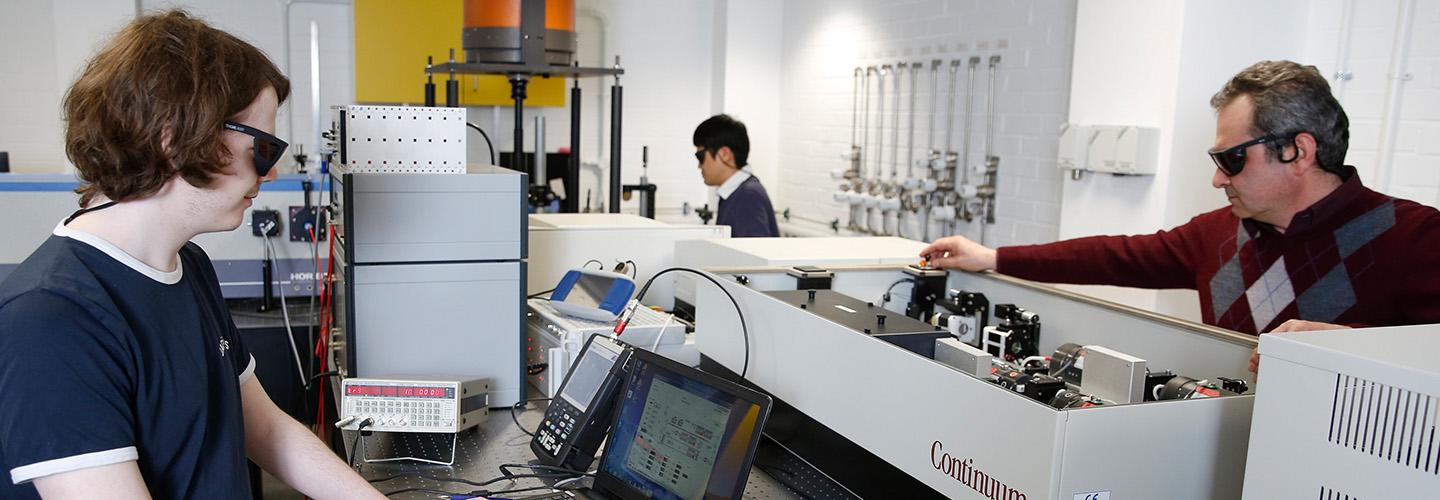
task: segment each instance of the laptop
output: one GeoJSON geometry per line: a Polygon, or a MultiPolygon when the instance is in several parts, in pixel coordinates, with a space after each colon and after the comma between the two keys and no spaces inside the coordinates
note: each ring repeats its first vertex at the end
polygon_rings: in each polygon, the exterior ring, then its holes
{"type": "Polygon", "coordinates": [[[619,396],[612,424],[590,496],[610,500],[737,500],[741,498],[772,403],[771,397],[642,349],[633,349],[631,370],[619,396]]]}

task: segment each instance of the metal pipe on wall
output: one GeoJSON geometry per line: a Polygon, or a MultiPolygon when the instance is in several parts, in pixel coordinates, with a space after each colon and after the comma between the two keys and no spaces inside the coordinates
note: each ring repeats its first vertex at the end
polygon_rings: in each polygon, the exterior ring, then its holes
{"type": "Polygon", "coordinates": [[[1396,20],[1396,31],[1392,43],[1392,49],[1386,86],[1384,120],[1379,147],[1380,152],[1376,170],[1375,189],[1387,193],[1392,191],[1392,174],[1394,169],[1395,145],[1399,126],[1402,103],[1406,83],[1413,78],[1407,67],[1414,22],[1415,0],[1404,0],[1400,5],[1396,20]]]}
{"type": "Polygon", "coordinates": [[[885,101],[886,93],[885,80],[891,69],[891,65],[885,64],[880,66],[878,71],[876,100],[877,104],[875,131],[876,139],[876,147],[872,156],[875,160],[874,164],[873,179],[877,180],[883,177],[884,130],[885,112],[885,101]]]}
{"type": "Polygon", "coordinates": [[[852,113],[852,136],[850,156],[851,165],[850,170],[858,175],[861,146],[860,137],[861,131],[859,122],[860,118],[861,88],[864,71],[863,68],[857,66],[854,71],[853,80],[852,113]]]}
{"type": "Polygon", "coordinates": [[[917,82],[920,69],[923,64],[920,62],[914,62],[909,65],[911,70],[910,85],[908,136],[906,148],[907,179],[912,179],[915,177],[914,170],[914,144],[915,128],[916,96],[918,88],[917,82]]]}
{"type": "Polygon", "coordinates": [[[967,93],[965,111],[966,115],[965,138],[963,144],[963,157],[959,163],[960,167],[957,171],[959,175],[957,186],[968,184],[968,167],[971,156],[971,139],[973,135],[973,109],[974,81],[976,69],[981,59],[977,56],[973,56],[969,59],[967,93]]]}
{"type": "Polygon", "coordinates": [[[891,147],[892,146],[890,178],[892,184],[898,178],[899,152],[899,138],[901,107],[901,79],[906,67],[904,61],[896,64],[894,75],[894,88],[892,106],[891,147]]]}
{"type": "Polygon", "coordinates": [[[956,88],[957,72],[961,62],[957,59],[950,62],[950,80],[948,96],[948,103],[947,120],[944,155],[945,155],[946,167],[951,170],[951,175],[950,180],[953,185],[959,181],[959,177],[954,175],[954,166],[958,157],[952,147],[952,138],[954,133],[955,100],[957,92],[956,88]]]}
{"type": "Polygon", "coordinates": [[[931,84],[930,89],[931,110],[929,124],[927,142],[927,163],[929,170],[927,177],[933,179],[938,178],[937,166],[936,162],[940,159],[941,153],[936,148],[935,136],[937,129],[936,120],[940,113],[939,102],[940,95],[938,79],[939,69],[943,61],[939,59],[933,59],[930,65],[931,84]]]}
{"type": "MultiPolygon", "coordinates": [[[[869,150],[869,109],[870,77],[876,70],[875,66],[866,67],[862,81],[863,85],[862,100],[861,107],[862,111],[861,122],[861,144],[862,150],[869,150]]],[[[862,179],[866,178],[866,170],[864,162],[862,160],[859,164],[858,178],[862,179]]]]}

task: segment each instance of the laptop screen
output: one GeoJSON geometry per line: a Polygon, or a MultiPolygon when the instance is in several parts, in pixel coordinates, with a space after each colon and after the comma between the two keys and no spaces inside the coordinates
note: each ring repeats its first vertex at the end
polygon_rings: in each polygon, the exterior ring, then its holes
{"type": "Polygon", "coordinates": [[[623,500],[640,499],[727,500],[741,498],[771,401],[767,396],[643,350],[636,349],[632,369],[620,399],[604,456],[597,472],[595,489],[623,500]]]}

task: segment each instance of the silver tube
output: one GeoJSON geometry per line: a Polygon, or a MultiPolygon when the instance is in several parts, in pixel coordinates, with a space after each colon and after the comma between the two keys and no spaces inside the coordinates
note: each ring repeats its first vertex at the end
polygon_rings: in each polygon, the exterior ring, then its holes
{"type": "Polygon", "coordinates": [[[986,138],[985,155],[988,157],[993,156],[993,142],[995,110],[994,110],[996,74],[996,69],[1002,57],[998,55],[992,55],[989,60],[989,79],[987,97],[987,106],[988,122],[986,132],[986,138]]]}
{"type": "Polygon", "coordinates": [[[901,79],[906,67],[904,61],[896,64],[894,75],[894,88],[892,104],[892,111],[891,144],[892,148],[890,177],[892,182],[897,178],[898,174],[899,130],[899,126],[901,110],[900,102],[901,92],[901,79]]]}
{"type": "MultiPolygon", "coordinates": [[[[951,141],[954,133],[955,101],[957,92],[956,89],[957,71],[962,61],[957,59],[950,62],[950,82],[948,96],[948,105],[946,133],[944,147],[944,153],[948,155],[954,152],[951,141]]],[[[952,176],[952,180],[956,179],[952,176]]]]}
{"type": "Polygon", "coordinates": [[[967,166],[970,159],[971,150],[970,145],[971,139],[973,135],[973,105],[974,83],[975,72],[980,60],[980,56],[972,56],[969,61],[968,74],[969,82],[967,88],[966,117],[966,128],[962,159],[958,162],[960,177],[956,177],[961,185],[968,183],[968,170],[967,166]]]}
{"type": "MultiPolygon", "coordinates": [[[[865,73],[862,81],[863,85],[862,102],[861,106],[862,112],[861,143],[862,152],[868,149],[869,145],[868,141],[869,135],[869,98],[870,76],[876,71],[876,67],[870,66],[865,69],[865,73]]],[[[858,178],[865,179],[866,170],[863,158],[858,163],[859,169],[858,173],[858,178]]]]}
{"type": "Polygon", "coordinates": [[[535,175],[532,179],[532,184],[538,186],[546,185],[547,179],[547,170],[545,150],[545,117],[537,115],[535,117],[535,136],[534,140],[535,150],[535,175]]]}
{"type": "Polygon", "coordinates": [[[874,165],[873,178],[880,179],[883,175],[884,170],[883,163],[884,141],[885,101],[885,79],[891,70],[892,66],[888,64],[884,64],[879,68],[877,82],[877,106],[875,130],[876,134],[876,147],[872,156],[875,160],[874,165]]]}
{"type": "Polygon", "coordinates": [[[906,151],[907,178],[914,178],[914,146],[915,126],[916,96],[918,88],[918,75],[923,63],[921,62],[915,62],[910,64],[911,73],[910,88],[909,113],[908,135],[906,151]]]}
{"type": "Polygon", "coordinates": [[[854,72],[853,91],[852,114],[852,147],[859,147],[859,121],[860,111],[859,107],[861,98],[861,80],[864,72],[863,68],[857,66],[854,72]]]}
{"type": "MultiPolygon", "coordinates": [[[[940,113],[939,106],[940,100],[939,98],[940,94],[938,84],[938,70],[942,62],[939,58],[931,61],[930,71],[931,75],[930,96],[931,94],[931,110],[929,124],[927,146],[928,164],[934,160],[937,156],[937,150],[935,146],[935,140],[934,136],[937,131],[936,118],[940,113]]],[[[933,163],[930,167],[929,177],[935,177],[933,163]]]]}

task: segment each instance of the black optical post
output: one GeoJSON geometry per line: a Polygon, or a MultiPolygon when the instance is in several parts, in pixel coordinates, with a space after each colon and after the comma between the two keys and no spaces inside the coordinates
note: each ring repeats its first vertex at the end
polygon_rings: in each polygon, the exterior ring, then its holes
{"type": "MultiPolygon", "coordinates": [[[[456,62],[452,54],[449,62],[437,65],[427,64],[425,70],[427,77],[436,73],[449,73],[452,78],[447,83],[447,101],[450,101],[451,87],[456,85],[453,74],[482,74],[505,75],[511,84],[515,118],[513,169],[524,172],[529,172],[523,146],[524,100],[527,96],[527,87],[532,78],[573,77],[577,80],[571,92],[571,131],[569,169],[564,178],[565,195],[561,205],[561,212],[574,213],[579,211],[580,185],[580,93],[578,79],[583,77],[616,76],[616,84],[612,87],[611,174],[610,212],[619,213],[620,181],[620,88],[617,77],[625,72],[619,66],[617,56],[614,68],[590,68],[570,65],[568,56],[564,63],[547,61],[547,36],[555,35],[545,27],[545,1],[523,1],[521,5],[521,25],[519,31],[519,62],[456,62]]],[[[529,195],[531,205],[538,207],[546,206],[556,198],[550,189],[548,179],[532,180],[529,195]]],[[[468,52],[467,61],[477,61],[487,57],[484,52],[468,52]]],[[[536,155],[544,155],[545,151],[537,151],[536,155]]],[[[453,93],[458,98],[458,87],[453,93]]],[[[514,57],[504,61],[514,61],[514,57]]]]}

